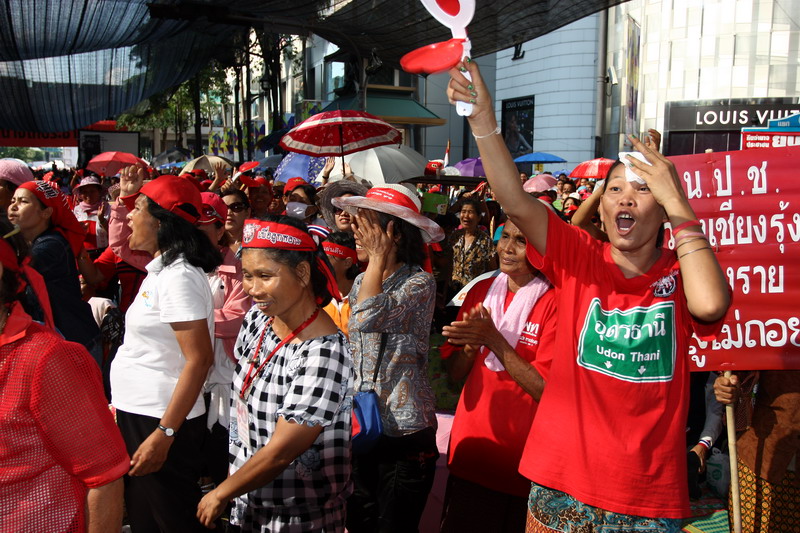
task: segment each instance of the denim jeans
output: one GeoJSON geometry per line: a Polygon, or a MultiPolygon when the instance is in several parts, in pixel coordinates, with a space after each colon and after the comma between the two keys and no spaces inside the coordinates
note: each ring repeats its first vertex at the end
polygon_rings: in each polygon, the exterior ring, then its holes
{"type": "Polygon", "coordinates": [[[400,437],[382,436],[375,448],[370,453],[353,456],[352,476],[354,481],[354,492],[348,500],[347,511],[347,528],[350,533],[413,533],[418,531],[418,525],[433,483],[436,463],[439,456],[434,428],[427,428],[418,432],[400,437]]]}

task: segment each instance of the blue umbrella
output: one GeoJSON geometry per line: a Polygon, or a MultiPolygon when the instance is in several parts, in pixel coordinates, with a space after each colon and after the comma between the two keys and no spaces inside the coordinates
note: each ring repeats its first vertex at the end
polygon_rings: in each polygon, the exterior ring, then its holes
{"type": "Polygon", "coordinates": [[[307,155],[294,152],[289,152],[283,159],[275,170],[274,176],[276,181],[286,182],[293,177],[300,177],[308,182],[312,182],[318,176],[325,164],[327,157],[312,157],[307,155]]]}
{"type": "Polygon", "coordinates": [[[514,162],[519,163],[532,163],[536,164],[553,163],[566,162],[566,160],[550,153],[540,152],[535,152],[523,155],[514,159],[514,162]]]}

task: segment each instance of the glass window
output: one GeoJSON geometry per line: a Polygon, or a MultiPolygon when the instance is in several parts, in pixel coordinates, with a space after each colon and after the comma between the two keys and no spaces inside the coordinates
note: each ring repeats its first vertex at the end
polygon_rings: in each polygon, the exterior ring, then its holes
{"type": "Polygon", "coordinates": [[[343,86],[345,78],[345,65],[343,62],[335,61],[325,63],[324,88],[324,99],[329,101],[335,99],[336,96],[334,90],[343,86]]]}

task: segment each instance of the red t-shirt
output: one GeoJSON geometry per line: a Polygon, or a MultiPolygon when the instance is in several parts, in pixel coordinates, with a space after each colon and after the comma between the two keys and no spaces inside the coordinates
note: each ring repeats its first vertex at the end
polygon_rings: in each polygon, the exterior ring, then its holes
{"type": "Polygon", "coordinates": [[[627,280],[610,256],[610,246],[549,214],[547,255],[543,258],[529,246],[529,258],[555,285],[560,351],[554,354],[549,378],[520,463],[520,473],[539,484],[568,493],[581,502],[613,512],[658,518],[679,518],[689,515],[686,469],[685,426],[689,395],[688,343],[693,331],[702,337],[712,333],[722,323],[701,326],[688,312],[675,252],[663,248],[662,255],[646,274],[627,280]]]}
{"type": "Polygon", "coordinates": [[[84,512],[87,489],[104,485],[121,477],[130,467],[125,445],[104,397],[100,370],[83,346],[63,340],[55,333],[36,323],[16,303],[0,337],[0,476],[0,523],[3,531],[54,531],[76,533],[84,531],[84,512]]]}
{"type": "MultiPolygon", "coordinates": [[[[499,492],[526,497],[530,490],[530,482],[518,473],[519,460],[537,408],[537,403],[513,379],[507,371],[493,372],[483,363],[489,351],[483,350],[475,359],[460,398],[451,430],[448,466],[451,473],[461,478],[499,492]]],[[[553,321],[555,317],[554,292],[550,290],[542,296],[532,309],[515,349],[520,356],[533,364],[535,359],[537,368],[544,377],[549,366],[547,346],[554,340],[555,330],[553,321]]],[[[494,278],[489,278],[478,283],[469,291],[459,312],[458,319],[467,311],[484,300],[494,278]]],[[[460,347],[445,342],[441,350],[441,358],[447,358],[460,347]]],[[[504,307],[509,305],[515,293],[509,293],[504,307]]]]}
{"type": "Polygon", "coordinates": [[[112,248],[108,246],[94,262],[95,267],[102,273],[106,280],[110,280],[116,275],[119,281],[121,290],[119,305],[120,310],[124,314],[130,306],[135,298],[143,281],[146,276],[146,272],[140,270],[131,265],[123,260],[113,252],[112,248]]]}

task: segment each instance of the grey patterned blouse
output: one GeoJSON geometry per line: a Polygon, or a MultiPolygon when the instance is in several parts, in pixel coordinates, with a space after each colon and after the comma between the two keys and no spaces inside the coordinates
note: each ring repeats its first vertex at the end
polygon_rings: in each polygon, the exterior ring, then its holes
{"type": "Polygon", "coordinates": [[[355,305],[364,275],[357,277],[350,293],[351,313],[349,324],[350,345],[356,374],[355,391],[371,389],[382,333],[388,333],[386,345],[375,388],[380,400],[385,435],[395,437],[412,433],[430,427],[436,428],[435,399],[427,374],[429,339],[434,307],[435,283],[433,276],[417,266],[404,265],[382,283],[383,292],[355,305]]]}

